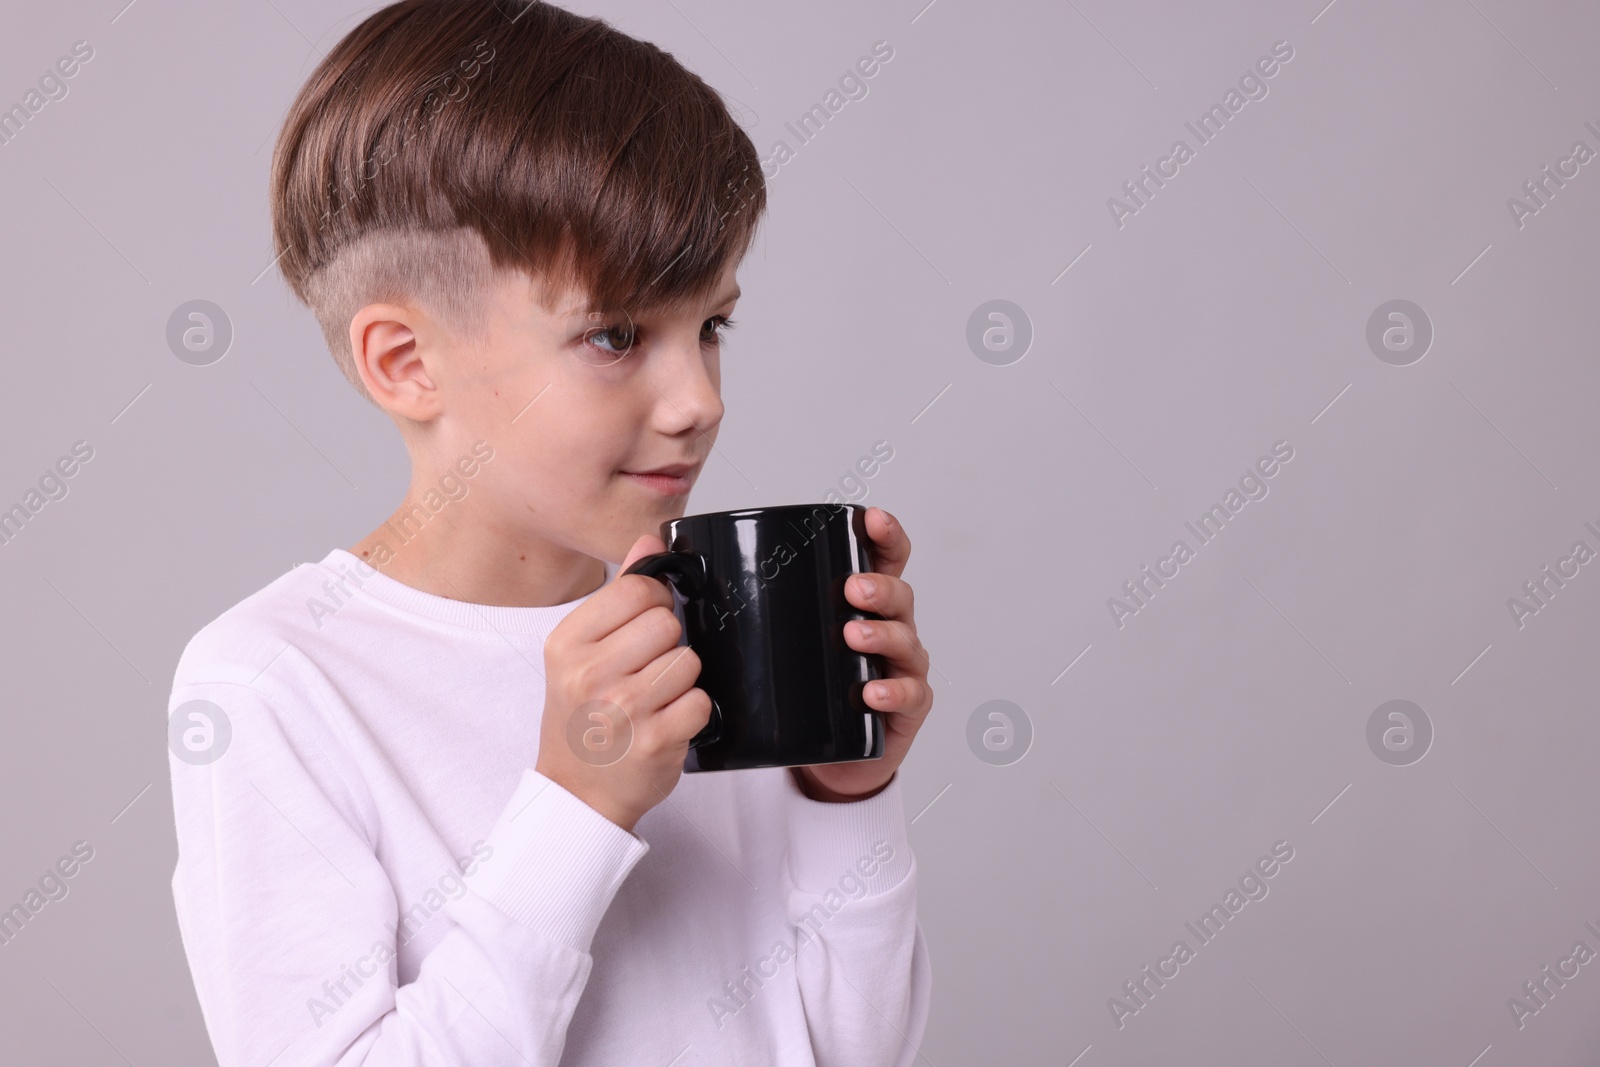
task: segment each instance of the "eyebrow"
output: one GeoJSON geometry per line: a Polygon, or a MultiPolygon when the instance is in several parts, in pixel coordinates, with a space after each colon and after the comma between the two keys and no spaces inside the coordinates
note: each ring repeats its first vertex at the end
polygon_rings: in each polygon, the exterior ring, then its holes
{"type": "MultiPolygon", "coordinates": [[[[732,289],[717,299],[710,306],[719,307],[736,300],[742,296],[742,289],[736,284],[732,289]]],[[[596,310],[591,308],[584,302],[571,307],[560,313],[564,317],[569,317],[596,310]]]]}

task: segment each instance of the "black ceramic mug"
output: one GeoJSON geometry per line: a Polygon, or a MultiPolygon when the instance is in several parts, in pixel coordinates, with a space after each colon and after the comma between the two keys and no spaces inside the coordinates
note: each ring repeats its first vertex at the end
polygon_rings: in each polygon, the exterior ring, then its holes
{"type": "Polygon", "coordinates": [[[639,559],[623,573],[652,575],[672,586],[683,598],[684,639],[702,661],[697,683],[714,704],[708,724],[690,743],[685,772],[807,765],[881,758],[885,742],[880,714],[867,707],[862,693],[867,682],[886,676],[881,657],[852,650],[844,638],[843,625],[851,619],[883,619],[879,614],[857,609],[846,600],[844,586],[850,574],[872,571],[864,507],[853,504],[801,504],[686,516],[661,524],[661,537],[669,550],[639,559]]]}

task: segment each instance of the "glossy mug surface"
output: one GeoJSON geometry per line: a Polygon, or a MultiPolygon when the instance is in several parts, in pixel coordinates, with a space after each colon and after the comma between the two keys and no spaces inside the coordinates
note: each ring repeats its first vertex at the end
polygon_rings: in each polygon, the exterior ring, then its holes
{"type": "Polygon", "coordinates": [[[714,705],[707,726],[692,741],[685,763],[685,772],[805,765],[881,758],[885,739],[880,714],[864,704],[864,684],[885,676],[882,658],[851,649],[844,639],[843,624],[852,619],[881,619],[881,615],[857,609],[845,599],[844,584],[850,574],[872,570],[863,506],[851,504],[803,504],[739,510],[682,517],[662,524],[661,537],[668,551],[639,559],[624,572],[651,575],[674,587],[683,599],[684,640],[702,660],[697,685],[709,694],[714,705]]]}

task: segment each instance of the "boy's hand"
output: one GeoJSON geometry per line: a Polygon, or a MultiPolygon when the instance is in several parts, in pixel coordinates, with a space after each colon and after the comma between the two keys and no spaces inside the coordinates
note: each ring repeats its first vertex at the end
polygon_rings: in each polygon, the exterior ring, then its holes
{"type": "Polygon", "coordinates": [[[885,679],[866,684],[863,696],[871,709],[884,713],[885,742],[881,759],[792,767],[802,791],[814,800],[843,801],[862,799],[883,790],[904,759],[915,736],[931,709],[933,695],[927,679],[930,660],[917,635],[913,614],[913,590],[901,577],[912,546],[902,527],[884,509],[873,507],[866,511],[866,529],[873,543],[874,573],[852,576],[846,583],[846,599],[854,606],[883,615],[885,621],[851,621],[843,628],[847,644],[857,651],[882,655],[889,668],[885,679]],[[876,695],[881,686],[887,695],[876,695]]]}
{"type": "MultiPolygon", "coordinates": [[[[702,663],[690,648],[677,646],[683,628],[673,612],[673,592],[656,577],[620,574],[567,615],[551,632],[544,645],[546,692],[536,770],[568,790],[610,820],[630,832],[644,813],[667,797],[680,778],[691,738],[709,722],[711,698],[695,685],[702,663]]],[[[621,566],[622,572],[638,558],[666,549],[660,538],[646,534],[637,540],[621,566]]]]}

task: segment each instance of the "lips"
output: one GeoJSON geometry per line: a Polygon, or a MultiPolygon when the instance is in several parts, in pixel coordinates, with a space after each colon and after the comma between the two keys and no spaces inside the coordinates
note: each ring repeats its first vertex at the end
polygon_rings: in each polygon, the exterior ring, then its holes
{"type": "Polygon", "coordinates": [[[687,477],[698,469],[698,464],[679,463],[643,470],[630,470],[621,472],[626,474],[647,475],[656,475],[679,478],[687,477]]]}
{"type": "Polygon", "coordinates": [[[691,489],[694,474],[699,468],[699,464],[677,463],[640,471],[621,471],[620,473],[631,481],[652,491],[671,497],[685,496],[691,489]]]}

